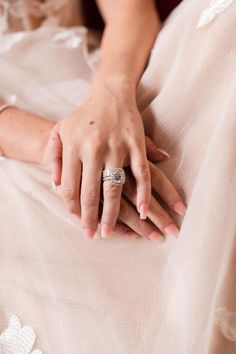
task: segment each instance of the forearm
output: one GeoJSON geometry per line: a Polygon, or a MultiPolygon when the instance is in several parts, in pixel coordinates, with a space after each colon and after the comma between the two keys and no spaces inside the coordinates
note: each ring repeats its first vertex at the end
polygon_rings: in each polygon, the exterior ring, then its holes
{"type": "Polygon", "coordinates": [[[36,116],[13,107],[9,107],[0,114],[0,154],[6,157],[27,162],[42,164],[44,151],[48,141],[51,130],[55,123],[51,121],[38,116],[36,116]]]}
{"type": "Polygon", "coordinates": [[[100,0],[99,3],[106,22],[101,48],[102,56],[100,65],[97,74],[97,79],[121,78],[128,79],[136,85],[139,80],[147,62],[153,44],[160,27],[160,21],[153,1],[147,0],[119,0],[112,3],[107,0],[100,0]]]}

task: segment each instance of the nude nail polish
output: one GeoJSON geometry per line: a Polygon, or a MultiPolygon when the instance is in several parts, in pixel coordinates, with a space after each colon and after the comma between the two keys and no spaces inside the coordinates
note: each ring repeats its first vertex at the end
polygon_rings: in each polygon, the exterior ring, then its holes
{"type": "Polygon", "coordinates": [[[180,201],[178,202],[173,205],[173,209],[180,215],[182,216],[185,215],[187,209],[186,208],[182,201],[180,201]]]}
{"type": "Polygon", "coordinates": [[[105,238],[109,238],[110,237],[113,230],[113,227],[111,225],[107,224],[102,224],[101,227],[101,237],[105,239],[105,238]]]}
{"type": "Polygon", "coordinates": [[[170,158],[170,156],[165,150],[158,148],[158,151],[165,156],[165,157],[170,158]]]}
{"type": "Polygon", "coordinates": [[[164,241],[164,237],[158,232],[156,231],[152,231],[151,234],[149,234],[148,238],[153,241],[157,241],[162,242],[164,241]]]}
{"type": "Polygon", "coordinates": [[[51,185],[54,192],[56,192],[57,191],[57,187],[53,176],[51,176],[51,185]]]}
{"type": "Polygon", "coordinates": [[[176,238],[178,237],[179,231],[178,227],[173,223],[170,224],[164,228],[164,232],[169,235],[174,236],[176,238]]]}
{"type": "Polygon", "coordinates": [[[88,239],[92,239],[95,233],[95,231],[88,228],[84,228],[83,231],[84,238],[88,239]]]}
{"type": "Polygon", "coordinates": [[[140,219],[141,219],[145,220],[147,217],[148,209],[148,205],[147,203],[143,203],[142,205],[141,203],[139,214],[140,212],[140,219]]]}
{"type": "Polygon", "coordinates": [[[128,239],[137,239],[138,237],[138,236],[135,232],[131,230],[127,230],[126,232],[125,230],[124,236],[128,239]]]}

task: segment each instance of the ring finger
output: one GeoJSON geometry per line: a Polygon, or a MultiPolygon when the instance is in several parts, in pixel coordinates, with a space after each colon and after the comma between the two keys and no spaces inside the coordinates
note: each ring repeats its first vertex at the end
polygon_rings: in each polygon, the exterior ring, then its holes
{"type": "MultiPolygon", "coordinates": [[[[117,220],[120,208],[120,203],[122,191],[123,183],[117,184],[114,182],[116,181],[109,178],[103,181],[103,208],[101,222],[101,233],[103,238],[109,237],[113,230],[117,220]]],[[[121,159],[123,160],[118,161],[118,159],[113,159],[113,163],[106,164],[105,171],[109,176],[113,170],[115,174],[114,166],[119,166],[115,168],[115,169],[122,168],[125,158],[121,159]]],[[[117,170],[118,176],[119,174],[119,170],[117,170]]]]}

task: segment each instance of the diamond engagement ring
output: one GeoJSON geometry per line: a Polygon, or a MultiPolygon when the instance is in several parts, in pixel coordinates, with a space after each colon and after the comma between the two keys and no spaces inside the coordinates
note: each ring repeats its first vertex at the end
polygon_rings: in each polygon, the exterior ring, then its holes
{"type": "Polygon", "coordinates": [[[119,186],[124,184],[125,182],[125,174],[124,169],[120,168],[111,168],[103,171],[102,176],[103,174],[103,182],[107,181],[111,181],[112,184],[115,185],[119,186]]]}

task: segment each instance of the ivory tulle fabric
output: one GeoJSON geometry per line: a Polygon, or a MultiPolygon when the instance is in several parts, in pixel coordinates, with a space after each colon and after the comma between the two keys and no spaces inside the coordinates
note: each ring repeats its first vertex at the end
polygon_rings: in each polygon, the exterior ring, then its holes
{"type": "MultiPolygon", "coordinates": [[[[137,98],[147,133],[155,140],[158,146],[167,150],[172,157],[159,165],[182,193],[188,205],[187,215],[177,221],[182,224],[179,239],[168,238],[162,245],[143,239],[128,240],[118,235],[106,240],[99,237],[91,241],[84,239],[77,219],[67,213],[60,198],[52,191],[48,174],[38,167],[6,159],[0,162],[0,334],[8,327],[7,313],[14,313],[23,325],[31,325],[37,336],[34,348],[45,354],[236,354],[236,115],[236,0],[204,27],[196,28],[201,15],[210,4],[208,0],[185,0],[172,14],[163,27],[152,50],[150,61],[139,86],[137,98]]],[[[82,102],[88,90],[94,69],[85,47],[85,30],[81,28],[68,29],[51,27],[27,33],[7,34],[0,38],[0,96],[9,102],[50,118],[61,119],[82,102]]],[[[17,353],[5,350],[0,338],[0,354],[17,353]]]]}

